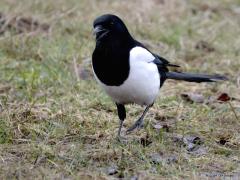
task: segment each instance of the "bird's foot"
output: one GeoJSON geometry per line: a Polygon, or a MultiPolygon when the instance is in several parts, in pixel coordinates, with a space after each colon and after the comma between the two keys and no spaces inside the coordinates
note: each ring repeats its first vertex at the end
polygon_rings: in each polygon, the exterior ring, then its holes
{"type": "Polygon", "coordinates": [[[144,120],[140,119],[136,121],[133,126],[131,126],[128,130],[127,128],[126,134],[128,134],[135,130],[136,128],[141,129],[139,128],[143,128],[143,124],[144,126],[143,121],[144,120]]]}

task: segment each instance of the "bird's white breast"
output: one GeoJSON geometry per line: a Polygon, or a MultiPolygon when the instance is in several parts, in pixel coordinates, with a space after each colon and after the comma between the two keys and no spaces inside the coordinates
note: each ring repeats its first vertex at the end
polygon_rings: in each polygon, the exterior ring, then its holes
{"type": "Polygon", "coordinates": [[[130,70],[129,75],[122,85],[118,86],[108,86],[104,84],[95,76],[97,80],[110,97],[116,102],[121,104],[134,103],[141,105],[149,105],[153,103],[156,98],[159,91],[160,85],[160,76],[156,65],[152,62],[155,58],[150,52],[145,49],[141,47],[136,47],[131,49],[129,58],[130,64],[130,70]]]}

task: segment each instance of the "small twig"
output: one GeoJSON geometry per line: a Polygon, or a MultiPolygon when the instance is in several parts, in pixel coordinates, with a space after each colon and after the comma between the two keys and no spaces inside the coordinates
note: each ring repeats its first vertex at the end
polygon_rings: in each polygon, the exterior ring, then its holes
{"type": "Polygon", "coordinates": [[[231,108],[231,109],[233,112],[235,116],[236,120],[240,120],[239,119],[235,110],[230,101],[228,102],[231,108]]]}
{"type": "Polygon", "coordinates": [[[80,76],[79,78],[78,70],[77,61],[76,61],[78,58],[78,56],[74,56],[73,58],[73,62],[75,74],[78,82],[79,80],[80,82],[80,76]]]}
{"type": "Polygon", "coordinates": [[[34,163],[32,164],[35,166],[37,164],[39,157],[39,153],[35,159],[34,163]]]}
{"type": "Polygon", "coordinates": [[[1,156],[0,156],[3,163],[5,163],[5,161],[3,157],[1,156]]]}
{"type": "Polygon", "coordinates": [[[59,168],[59,165],[53,161],[49,159],[46,160],[55,166],[55,167],[59,168]]]}

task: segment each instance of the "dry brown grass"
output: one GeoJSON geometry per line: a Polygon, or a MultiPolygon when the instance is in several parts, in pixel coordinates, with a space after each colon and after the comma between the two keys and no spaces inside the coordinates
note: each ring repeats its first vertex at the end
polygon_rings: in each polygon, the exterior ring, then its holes
{"type": "MultiPolygon", "coordinates": [[[[134,177],[141,179],[157,179],[161,178],[184,179],[195,179],[212,177],[239,178],[240,166],[240,133],[240,103],[236,100],[225,103],[214,102],[210,103],[189,103],[180,98],[180,93],[199,93],[207,97],[215,97],[224,92],[235,98],[240,99],[239,91],[240,45],[240,2],[235,0],[203,1],[152,0],[114,1],[107,0],[101,1],[54,0],[46,1],[37,0],[33,1],[1,0],[0,5],[0,11],[8,20],[16,17],[29,18],[41,24],[47,24],[51,27],[48,32],[33,33],[32,30],[19,33],[16,25],[13,29],[4,29],[4,33],[0,35],[0,179],[109,179],[123,177],[127,179],[134,177]],[[147,117],[144,129],[127,136],[130,141],[126,144],[122,144],[116,141],[115,137],[118,126],[118,121],[114,105],[111,101],[101,90],[89,73],[91,69],[89,61],[94,47],[94,41],[91,34],[92,22],[95,17],[104,13],[113,13],[122,17],[135,37],[146,44],[153,51],[180,65],[182,71],[203,72],[225,74],[230,78],[228,82],[212,84],[193,84],[181,82],[168,81],[161,90],[159,98],[147,117]],[[117,172],[113,175],[109,175],[109,167],[117,172]],[[80,73],[80,77],[75,76],[80,73]]],[[[129,127],[144,109],[135,105],[129,105],[127,109],[128,113],[124,126],[129,127]]]]}

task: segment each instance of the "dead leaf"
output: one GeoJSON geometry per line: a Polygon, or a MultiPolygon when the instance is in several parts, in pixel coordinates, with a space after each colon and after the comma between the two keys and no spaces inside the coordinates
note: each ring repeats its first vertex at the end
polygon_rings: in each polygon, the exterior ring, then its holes
{"type": "Polygon", "coordinates": [[[208,42],[202,40],[198,42],[197,43],[195,46],[196,49],[201,50],[207,52],[211,52],[215,51],[215,48],[211,46],[208,42]]]}
{"type": "Polygon", "coordinates": [[[149,146],[152,142],[152,141],[148,134],[146,135],[145,136],[140,138],[140,143],[144,146],[142,147],[146,147],[149,146]]]}
{"type": "Polygon", "coordinates": [[[153,125],[153,128],[157,130],[163,129],[167,132],[169,132],[170,126],[165,122],[158,122],[157,124],[153,125]]]}
{"type": "Polygon", "coordinates": [[[219,95],[217,99],[218,101],[225,102],[230,101],[232,99],[227,93],[223,93],[219,95]]]}
{"type": "Polygon", "coordinates": [[[181,98],[186,101],[193,103],[204,103],[205,99],[203,95],[202,94],[192,93],[183,93],[182,95],[181,93],[181,98]]]}
{"type": "Polygon", "coordinates": [[[233,101],[240,101],[240,99],[233,97],[230,96],[226,93],[221,93],[221,94],[217,96],[213,96],[205,97],[201,94],[191,93],[183,93],[182,95],[181,93],[181,98],[186,101],[192,103],[203,103],[207,104],[218,103],[222,103],[227,102],[231,100],[231,101],[235,100],[233,101]]]}

